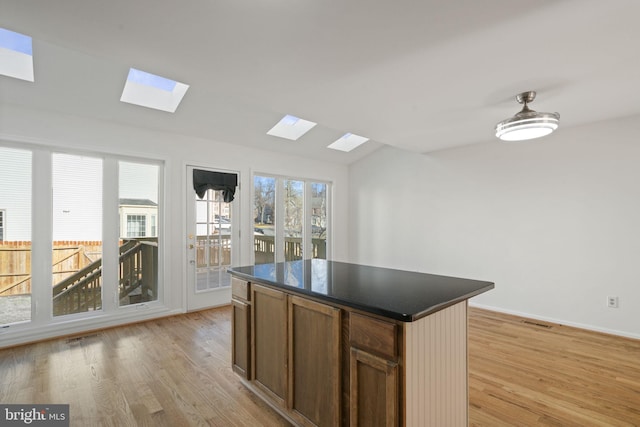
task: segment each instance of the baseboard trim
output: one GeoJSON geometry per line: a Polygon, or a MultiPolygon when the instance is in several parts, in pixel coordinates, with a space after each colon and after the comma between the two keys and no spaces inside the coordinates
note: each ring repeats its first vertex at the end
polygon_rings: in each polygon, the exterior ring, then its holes
{"type": "Polygon", "coordinates": [[[185,313],[180,309],[168,309],[164,307],[145,308],[145,311],[133,310],[115,315],[105,315],[93,317],[80,318],[39,327],[26,324],[9,325],[0,329],[0,349],[6,348],[74,335],[94,332],[103,329],[167,317],[185,313]]]}
{"type": "Polygon", "coordinates": [[[636,334],[624,331],[621,331],[590,325],[544,316],[540,316],[535,314],[506,309],[503,308],[474,303],[470,301],[468,306],[512,315],[564,325],[586,330],[629,338],[633,339],[640,340],[640,334],[636,334]]]}

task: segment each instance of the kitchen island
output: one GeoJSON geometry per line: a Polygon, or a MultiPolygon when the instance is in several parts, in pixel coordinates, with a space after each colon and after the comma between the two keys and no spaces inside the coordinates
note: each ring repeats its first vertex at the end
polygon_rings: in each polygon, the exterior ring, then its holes
{"type": "Polygon", "coordinates": [[[232,268],[233,320],[232,366],[235,372],[242,376],[247,386],[296,426],[468,426],[467,303],[469,298],[492,289],[494,285],[488,282],[315,259],[232,268]]]}

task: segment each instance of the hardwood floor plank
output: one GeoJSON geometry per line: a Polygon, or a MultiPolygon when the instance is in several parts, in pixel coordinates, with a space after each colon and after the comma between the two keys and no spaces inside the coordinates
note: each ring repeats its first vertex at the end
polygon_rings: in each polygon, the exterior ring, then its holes
{"type": "MultiPolygon", "coordinates": [[[[289,426],[286,421],[245,388],[230,367],[230,308],[224,307],[101,331],[76,339],[60,339],[0,350],[0,403],[70,403],[71,426],[222,426],[226,427],[289,426]]],[[[487,427],[514,426],[640,426],[640,341],[505,315],[471,307],[469,311],[469,367],[470,425],[487,427]]]]}
{"type": "Polygon", "coordinates": [[[593,332],[545,322],[540,322],[483,310],[471,308],[469,323],[470,415],[472,425],[488,425],[636,426],[640,425],[640,341],[593,332]]]}

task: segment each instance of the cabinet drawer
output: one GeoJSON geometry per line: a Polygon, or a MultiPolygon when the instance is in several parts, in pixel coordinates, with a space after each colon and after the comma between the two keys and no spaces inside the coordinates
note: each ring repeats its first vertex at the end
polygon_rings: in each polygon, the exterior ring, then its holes
{"type": "Polygon", "coordinates": [[[355,313],[350,313],[349,337],[351,346],[358,348],[392,359],[396,359],[397,355],[397,327],[395,324],[355,313]]]}
{"type": "Polygon", "coordinates": [[[232,292],[232,297],[239,299],[246,301],[250,301],[250,287],[248,282],[234,277],[231,278],[232,292]]]}

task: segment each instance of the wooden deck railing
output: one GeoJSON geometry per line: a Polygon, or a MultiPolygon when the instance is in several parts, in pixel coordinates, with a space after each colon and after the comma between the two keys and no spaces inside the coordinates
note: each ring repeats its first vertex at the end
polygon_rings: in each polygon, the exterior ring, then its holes
{"type": "Polygon", "coordinates": [[[95,310],[101,307],[102,299],[101,294],[102,274],[102,259],[100,259],[53,286],[53,312],[54,316],[87,311],[91,309],[95,310]]]}
{"type": "MultiPolygon", "coordinates": [[[[99,309],[102,302],[102,258],[86,264],[91,260],[74,246],[54,248],[55,253],[53,271],[55,283],[55,275],[69,275],[54,285],[53,290],[54,315],[66,314],[99,309]],[[68,264],[73,259],[74,269],[68,264]],[[75,267],[84,264],[82,268],[75,267]]],[[[157,239],[128,239],[120,246],[119,291],[120,299],[124,298],[141,287],[139,300],[148,300],[157,297],[157,260],[158,252],[157,239]]],[[[221,261],[225,264],[230,264],[231,246],[230,237],[223,236],[222,241],[215,241],[212,247],[221,244],[222,251],[205,251],[206,239],[198,237],[198,265],[207,263],[207,255],[209,263],[216,264],[221,261]]],[[[273,262],[275,250],[274,236],[254,235],[254,249],[256,263],[273,262]]],[[[21,289],[21,294],[30,294],[31,274],[16,272],[11,273],[12,283],[0,286],[0,296],[16,294],[16,290],[21,289]]],[[[297,260],[303,258],[302,238],[289,238],[285,239],[285,256],[287,260],[297,260]]],[[[326,258],[326,239],[312,239],[312,258],[326,258]]],[[[30,241],[28,246],[6,249],[20,253],[21,264],[30,266],[30,241]]]]}
{"type": "MultiPolygon", "coordinates": [[[[267,262],[273,262],[275,251],[275,243],[274,236],[254,235],[254,243],[255,263],[259,264],[267,262]]],[[[285,237],[285,259],[290,261],[303,259],[302,238],[285,237]]],[[[326,259],[326,239],[314,239],[312,241],[312,249],[311,258],[319,258],[326,259]]]]}
{"type": "MultiPolygon", "coordinates": [[[[157,241],[135,239],[126,241],[119,247],[119,299],[125,298],[140,287],[142,287],[136,302],[152,299],[157,295],[157,241]]],[[[56,284],[53,288],[53,309],[54,315],[60,315],[100,309],[102,300],[102,259],[99,259],[76,273],[56,284]]]]}
{"type": "Polygon", "coordinates": [[[141,289],[135,298],[131,297],[129,302],[135,303],[144,301],[148,301],[157,297],[157,260],[158,250],[157,239],[153,239],[141,240],[137,239],[128,241],[120,249],[119,288],[119,297],[121,300],[129,296],[140,287],[141,289]]]}

